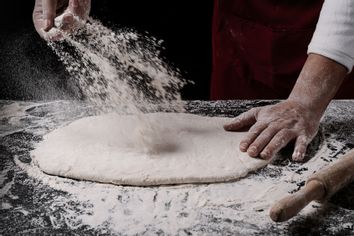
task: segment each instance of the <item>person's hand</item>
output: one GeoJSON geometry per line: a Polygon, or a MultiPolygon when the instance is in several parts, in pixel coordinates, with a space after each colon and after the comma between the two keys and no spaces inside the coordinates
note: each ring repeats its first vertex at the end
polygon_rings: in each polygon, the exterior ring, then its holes
{"type": "Polygon", "coordinates": [[[262,107],[254,108],[236,117],[231,123],[224,126],[224,129],[228,131],[237,131],[251,126],[248,133],[240,143],[240,150],[248,153],[251,157],[255,157],[259,156],[264,159],[269,159],[271,158],[291,141],[295,140],[295,148],[292,156],[293,160],[299,161],[303,159],[308,145],[317,133],[320,121],[321,115],[303,106],[295,101],[286,100],[275,105],[271,105],[262,107]]]}
{"type": "Polygon", "coordinates": [[[303,160],[308,145],[317,133],[321,117],[329,103],[336,93],[348,72],[344,66],[326,57],[315,54],[310,54],[288,99],[275,105],[273,105],[252,109],[240,115],[232,122],[224,126],[225,130],[230,131],[237,131],[247,127],[251,127],[247,135],[240,143],[240,150],[246,152],[253,157],[259,156],[265,159],[271,158],[291,141],[295,139],[295,147],[292,158],[298,161],[303,160]]]}
{"type": "Polygon", "coordinates": [[[89,15],[91,4],[91,0],[36,0],[33,13],[33,20],[35,28],[39,35],[43,38],[47,40],[57,40],[62,38],[61,32],[70,32],[75,29],[78,23],[78,20],[83,21],[87,19],[89,15]],[[52,34],[48,34],[48,31],[54,27],[55,27],[55,18],[61,14],[62,17],[59,28],[60,30],[54,31],[56,32],[52,34]]]}

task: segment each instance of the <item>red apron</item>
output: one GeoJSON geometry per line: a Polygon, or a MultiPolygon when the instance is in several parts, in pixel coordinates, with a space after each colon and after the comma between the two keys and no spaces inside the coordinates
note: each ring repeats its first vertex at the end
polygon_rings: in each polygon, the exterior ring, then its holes
{"type": "MultiPolygon", "coordinates": [[[[211,84],[211,99],[284,99],[288,97],[307,57],[307,47],[310,42],[317,23],[322,6],[324,0],[261,0],[214,0],[213,39],[213,68],[211,84]]],[[[354,98],[354,78],[353,73],[344,83],[336,98],[354,98]]]]}

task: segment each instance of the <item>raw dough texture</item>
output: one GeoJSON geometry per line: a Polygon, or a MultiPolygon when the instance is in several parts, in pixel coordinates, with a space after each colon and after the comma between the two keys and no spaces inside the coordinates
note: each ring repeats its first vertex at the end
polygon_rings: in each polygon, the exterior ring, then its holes
{"type": "Polygon", "coordinates": [[[268,162],[263,160],[252,158],[246,154],[239,151],[239,142],[244,133],[236,132],[224,132],[222,125],[230,121],[230,118],[207,117],[181,113],[153,113],[142,115],[125,115],[111,114],[100,116],[87,117],[76,121],[64,127],[59,128],[44,136],[43,140],[32,153],[35,161],[45,173],[82,180],[86,180],[123,185],[135,185],[142,186],[171,184],[220,182],[234,180],[245,176],[250,172],[266,166],[268,162]]]}

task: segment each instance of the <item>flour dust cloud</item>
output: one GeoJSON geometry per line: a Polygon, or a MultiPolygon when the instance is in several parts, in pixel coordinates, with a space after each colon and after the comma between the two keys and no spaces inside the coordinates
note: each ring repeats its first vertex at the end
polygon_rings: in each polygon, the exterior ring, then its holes
{"type": "Polygon", "coordinates": [[[164,110],[179,111],[183,111],[183,103],[181,99],[179,91],[186,83],[177,72],[171,69],[160,57],[161,41],[156,40],[155,38],[141,35],[131,30],[124,30],[114,31],[106,27],[97,20],[91,18],[72,34],[64,34],[64,40],[57,42],[49,42],[49,46],[53,49],[65,66],[66,69],[78,85],[84,98],[91,103],[105,111],[118,111],[122,113],[129,113],[138,114],[142,112],[152,112],[164,110]]]}

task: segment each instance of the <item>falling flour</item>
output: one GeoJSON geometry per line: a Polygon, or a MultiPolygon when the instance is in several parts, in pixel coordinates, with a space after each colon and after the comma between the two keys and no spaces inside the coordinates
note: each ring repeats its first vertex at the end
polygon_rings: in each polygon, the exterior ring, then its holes
{"type": "Polygon", "coordinates": [[[179,90],[185,83],[159,59],[156,40],[150,39],[139,40],[139,36],[132,32],[122,32],[116,33],[91,18],[77,33],[65,36],[66,45],[54,43],[50,44],[65,64],[67,69],[79,83],[86,98],[97,106],[109,108],[124,114],[103,115],[80,119],[65,127],[60,128],[44,136],[44,139],[31,154],[34,160],[45,173],[77,179],[118,184],[146,186],[151,185],[216,182],[224,182],[244,177],[248,173],[267,165],[267,161],[250,158],[246,153],[242,153],[236,148],[245,133],[226,133],[222,127],[229,119],[215,118],[176,113],[162,113],[157,111],[173,106],[174,110],[183,111],[179,90]],[[143,112],[155,112],[145,116],[143,112]]]}
{"type": "MultiPolygon", "coordinates": [[[[272,225],[268,216],[268,209],[276,200],[297,189],[299,184],[317,169],[327,165],[320,157],[330,155],[330,151],[323,145],[315,157],[305,164],[294,169],[290,162],[287,166],[268,166],[266,171],[282,173],[276,177],[259,174],[250,176],[239,181],[220,184],[171,186],[146,188],[117,186],[74,180],[46,175],[36,165],[23,163],[15,157],[16,165],[29,176],[28,183],[35,183],[37,188],[48,190],[47,187],[65,193],[65,195],[58,194],[47,204],[52,227],[59,229],[63,224],[72,229],[87,227],[93,228],[104,234],[122,234],[126,235],[149,234],[183,235],[200,234],[214,234],[218,232],[238,232],[242,235],[256,234],[272,225]],[[201,230],[214,227],[215,231],[207,232],[201,230]],[[303,167],[308,170],[301,174],[303,167]]],[[[178,91],[185,83],[156,56],[158,47],[154,39],[145,38],[142,43],[138,34],[129,31],[113,32],[97,21],[91,19],[74,35],[66,35],[64,42],[50,44],[80,87],[84,98],[105,112],[132,113],[141,117],[141,113],[170,109],[178,112],[184,109],[178,91]]],[[[300,215],[312,214],[316,210],[311,203],[300,215]]],[[[41,199],[43,196],[34,192],[35,198],[41,199]]],[[[279,231],[285,226],[277,226],[279,231]]],[[[161,130],[153,128],[161,134],[161,130]]],[[[11,207],[5,203],[4,207],[11,207]]]]}
{"type": "MultiPolygon", "coordinates": [[[[96,107],[101,114],[112,112],[123,114],[132,114],[137,116],[144,133],[150,134],[150,138],[145,138],[141,136],[136,136],[136,142],[141,143],[148,150],[153,151],[150,140],[159,135],[163,139],[166,130],[162,130],[157,122],[151,122],[143,117],[143,113],[150,112],[167,111],[182,112],[184,104],[180,95],[180,90],[187,82],[180,77],[177,71],[171,69],[160,57],[161,41],[157,41],[154,37],[143,36],[131,30],[122,30],[114,31],[104,26],[98,21],[91,18],[86,22],[81,22],[78,30],[71,34],[63,34],[64,39],[59,42],[48,42],[50,46],[58,56],[71,76],[76,82],[81,91],[83,98],[96,107]]],[[[61,25],[59,16],[55,21],[57,26],[61,25]]],[[[53,28],[51,33],[55,33],[58,29],[53,28]]]]}
{"type": "MultiPolygon", "coordinates": [[[[68,72],[77,83],[84,98],[105,112],[110,111],[137,114],[143,112],[153,112],[166,109],[174,111],[183,111],[183,105],[179,91],[185,85],[186,81],[180,78],[179,73],[171,69],[160,57],[161,41],[157,41],[154,37],[143,36],[131,30],[122,30],[114,31],[104,26],[98,21],[91,18],[86,22],[81,24],[80,28],[72,34],[63,34],[64,39],[59,42],[49,42],[50,46],[58,56],[65,66],[68,72]]],[[[60,25],[60,20],[56,20],[56,24],[60,25]]],[[[54,32],[58,29],[53,28],[54,32]]]]}

